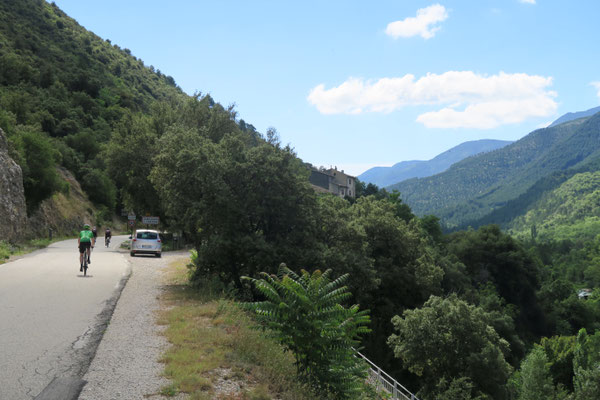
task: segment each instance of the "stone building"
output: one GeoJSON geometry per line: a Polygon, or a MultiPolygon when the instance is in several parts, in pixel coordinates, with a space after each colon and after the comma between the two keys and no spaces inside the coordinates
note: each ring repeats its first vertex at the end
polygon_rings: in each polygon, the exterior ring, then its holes
{"type": "Polygon", "coordinates": [[[338,171],[336,166],[335,168],[325,169],[324,168],[318,169],[311,169],[311,174],[309,178],[311,185],[317,192],[326,193],[331,193],[345,198],[346,196],[354,198],[356,194],[355,190],[356,186],[355,177],[344,173],[344,171],[338,171]]]}

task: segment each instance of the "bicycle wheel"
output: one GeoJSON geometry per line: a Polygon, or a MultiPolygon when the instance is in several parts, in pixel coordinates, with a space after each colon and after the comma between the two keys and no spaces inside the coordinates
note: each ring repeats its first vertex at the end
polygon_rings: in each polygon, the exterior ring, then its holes
{"type": "Polygon", "coordinates": [[[87,272],[88,266],[87,259],[86,255],[84,255],[84,259],[83,270],[84,276],[87,276],[87,272]]]}

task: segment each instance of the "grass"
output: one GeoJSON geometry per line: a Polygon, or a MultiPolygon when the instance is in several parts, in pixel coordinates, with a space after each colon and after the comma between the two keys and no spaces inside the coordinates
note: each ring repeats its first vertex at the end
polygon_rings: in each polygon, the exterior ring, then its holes
{"type": "Polygon", "coordinates": [[[54,237],[52,240],[48,239],[35,239],[29,240],[25,242],[13,245],[3,241],[0,241],[0,264],[7,262],[11,256],[18,256],[26,254],[34,251],[40,249],[44,248],[53,243],[56,242],[72,238],[73,237],[54,237]]]}
{"type": "Polygon", "coordinates": [[[182,258],[170,265],[166,274],[167,288],[161,300],[163,308],[158,322],[166,326],[165,334],[171,346],[161,359],[165,365],[164,375],[173,382],[162,389],[162,394],[170,397],[184,392],[192,399],[221,399],[260,400],[276,398],[281,399],[314,399],[318,397],[297,381],[293,356],[289,353],[285,353],[277,341],[264,331],[234,302],[205,289],[192,288],[187,284],[188,272],[186,265],[190,260],[182,258]],[[230,392],[222,391],[222,387],[230,388],[230,392]]]}

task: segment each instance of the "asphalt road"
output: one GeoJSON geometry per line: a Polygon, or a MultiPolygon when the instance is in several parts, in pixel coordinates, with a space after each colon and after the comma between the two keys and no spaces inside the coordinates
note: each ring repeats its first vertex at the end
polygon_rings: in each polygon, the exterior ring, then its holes
{"type": "Polygon", "coordinates": [[[112,313],[114,306],[130,272],[130,266],[125,257],[126,253],[120,252],[116,249],[126,236],[113,237],[110,248],[104,248],[104,238],[100,238],[93,252],[87,278],[79,270],[79,258],[76,239],[56,243],[12,262],[0,265],[0,399],[18,400],[23,399],[48,398],[44,393],[72,392],[81,380],[87,369],[112,313]]]}

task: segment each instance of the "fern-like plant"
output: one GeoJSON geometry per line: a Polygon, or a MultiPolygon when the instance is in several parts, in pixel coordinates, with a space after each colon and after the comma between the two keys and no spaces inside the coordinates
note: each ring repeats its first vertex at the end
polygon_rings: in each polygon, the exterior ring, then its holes
{"type": "Polygon", "coordinates": [[[350,398],[357,397],[364,387],[366,376],[366,365],[354,356],[353,346],[359,345],[359,335],[370,332],[367,326],[370,320],[367,310],[360,311],[357,304],[347,308],[340,304],[352,296],[344,285],[350,275],[346,274],[332,281],[330,269],[324,272],[317,270],[312,275],[302,269],[300,276],[282,264],[277,275],[261,274],[262,279],[242,278],[252,282],[258,291],[265,297],[264,301],[246,304],[266,325],[277,334],[285,348],[294,354],[299,376],[304,380],[319,389],[330,392],[337,398],[350,398]]]}

